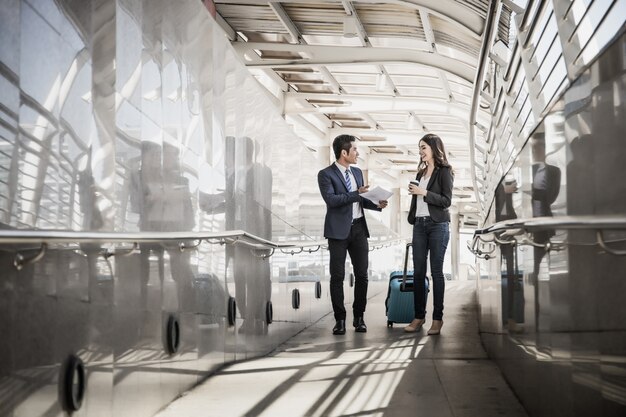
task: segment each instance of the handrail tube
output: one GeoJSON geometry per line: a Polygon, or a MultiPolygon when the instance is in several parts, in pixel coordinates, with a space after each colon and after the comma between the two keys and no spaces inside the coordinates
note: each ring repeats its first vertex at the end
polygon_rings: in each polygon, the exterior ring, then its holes
{"type": "MultiPolygon", "coordinates": [[[[242,230],[234,230],[215,233],[196,232],[92,232],[57,230],[34,230],[12,229],[10,230],[0,230],[0,244],[86,243],[129,243],[134,245],[138,243],[160,243],[190,241],[216,240],[222,243],[240,243],[254,248],[293,249],[322,246],[326,245],[326,240],[320,241],[302,241],[290,243],[279,243],[268,240],[242,230]]],[[[391,240],[371,242],[377,244],[390,244],[400,241],[406,241],[408,238],[396,238],[391,240]]]]}
{"type": "Polygon", "coordinates": [[[500,0],[491,0],[489,3],[483,34],[483,41],[479,55],[478,65],[477,65],[469,117],[469,141],[470,159],[472,166],[471,173],[475,196],[478,203],[482,208],[482,205],[479,194],[475,168],[475,127],[477,116],[485,69],[489,60],[489,55],[499,23],[500,11],[500,0]]]}
{"type": "Polygon", "coordinates": [[[486,242],[483,236],[494,233],[493,243],[501,244],[513,244],[530,245],[543,248],[547,251],[553,250],[561,250],[566,242],[553,242],[549,241],[540,243],[535,242],[528,234],[539,230],[595,230],[598,245],[608,253],[618,256],[626,256],[626,251],[614,249],[607,246],[602,234],[602,230],[626,230],[626,215],[615,215],[595,216],[590,215],[586,216],[560,216],[556,218],[552,217],[538,217],[534,218],[509,220],[496,223],[486,228],[475,230],[471,245],[468,241],[468,249],[478,257],[483,257],[484,252],[478,248],[478,241],[486,242]],[[502,241],[498,239],[497,233],[511,236],[526,233],[521,239],[514,238],[510,241],[502,241]]]}
{"type": "Polygon", "coordinates": [[[626,215],[608,215],[602,216],[592,215],[586,216],[583,215],[579,216],[540,217],[522,219],[518,219],[502,221],[494,224],[486,228],[474,230],[475,236],[513,229],[522,229],[530,231],[553,229],[575,229],[579,230],[584,229],[626,229],[626,215]]]}
{"type": "Polygon", "coordinates": [[[199,240],[236,238],[245,237],[258,242],[266,244],[271,247],[280,245],[241,230],[236,230],[217,233],[191,232],[90,232],[59,230],[31,230],[15,229],[13,230],[0,230],[0,244],[29,243],[41,243],[45,242],[52,243],[133,243],[137,242],[144,243],[152,243],[175,242],[189,240],[199,240]]]}
{"type": "Polygon", "coordinates": [[[626,250],[621,250],[613,249],[607,246],[604,238],[602,234],[602,231],[598,230],[597,229],[596,234],[597,244],[604,250],[608,253],[618,256],[626,256],[626,250]]]}

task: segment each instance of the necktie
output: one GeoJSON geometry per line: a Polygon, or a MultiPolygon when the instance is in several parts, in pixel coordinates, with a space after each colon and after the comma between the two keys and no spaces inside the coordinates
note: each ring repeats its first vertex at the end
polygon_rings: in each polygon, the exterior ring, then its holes
{"type": "Polygon", "coordinates": [[[352,185],[349,174],[349,170],[347,169],[346,168],[345,174],[345,178],[348,190],[351,191],[352,191],[352,185]]]}

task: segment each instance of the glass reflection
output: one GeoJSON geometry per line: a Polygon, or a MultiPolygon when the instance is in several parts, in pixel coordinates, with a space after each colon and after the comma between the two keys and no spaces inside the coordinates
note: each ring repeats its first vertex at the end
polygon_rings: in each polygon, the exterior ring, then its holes
{"type": "MultiPolygon", "coordinates": [[[[322,164],[297,137],[242,64],[201,2],[189,0],[179,2],[130,0],[107,1],[95,8],[88,2],[10,0],[0,5],[2,47],[0,51],[0,228],[122,232],[166,232],[243,230],[265,239],[282,242],[321,239],[324,208],[314,174],[322,164]]],[[[291,285],[295,260],[296,275],[324,281],[325,251],[263,258],[267,251],[251,251],[242,245],[203,244],[192,250],[181,251],[173,244],[140,244],[138,253],[104,259],[101,252],[111,243],[52,248],[36,266],[2,276],[2,317],[9,317],[7,334],[16,334],[17,344],[0,343],[0,356],[10,363],[0,368],[0,397],[13,399],[0,405],[0,414],[40,414],[32,407],[46,407],[52,414],[58,412],[56,390],[40,390],[54,380],[64,351],[79,352],[88,368],[94,367],[85,404],[91,414],[147,415],[194,383],[199,374],[245,354],[263,354],[329,309],[322,299],[295,313],[289,308],[291,300],[275,287],[291,285]],[[182,329],[179,356],[165,356],[162,350],[163,317],[177,314],[182,329]],[[239,328],[226,325],[226,301],[230,295],[237,299],[239,328]],[[266,324],[265,305],[272,300],[278,319],[271,327],[266,324]],[[148,401],[138,403],[130,397],[137,388],[148,401]],[[50,370],[41,378],[33,371],[40,366],[50,370]],[[35,376],[26,383],[20,376],[27,372],[35,376]],[[236,333],[259,336],[245,340],[236,333]],[[45,335],[31,341],[29,334],[45,335]]],[[[384,221],[375,223],[380,235],[391,234],[384,221]]],[[[0,251],[2,264],[10,268],[11,257],[0,251]]]]}
{"type": "MultiPolygon", "coordinates": [[[[273,178],[271,168],[259,162],[259,152],[260,146],[249,137],[237,137],[227,136],[225,143],[225,192],[214,194],[200,193],[200,205],[203,209],[212,213],[225,212],[226,230],[242,230],[267,240],[272,240],[272,190],[273,178]]],[[[243,319],[243,323],[239,329],[240,333],[262,334],[268,332],[265,310],[266,303],[271,301],[271,270],[269,258],[263,257],[268,251],[255,251],[243,245],[227,245],[225,265],[226,275],[234,277],[237,306],[243,319]]]]}
{"type": "MultiPolygon", "coordinates": [[[[502,305],[502,314],[503,324],[507,327],[509,331],[518,331],[522,328],[518,325],[524,323],[524,307],[523,276],[520,272],[518,264],[518,249],[515,243],[503,244],[499,245],[501,257],[501,283],[502,305]]],[[[516,179],[511,176],[502,179],[495,191],[495,222],[515,219],[518,217],[514,208],[513,197],[514,193],[518,193],[518,187],[516,179]]]]}

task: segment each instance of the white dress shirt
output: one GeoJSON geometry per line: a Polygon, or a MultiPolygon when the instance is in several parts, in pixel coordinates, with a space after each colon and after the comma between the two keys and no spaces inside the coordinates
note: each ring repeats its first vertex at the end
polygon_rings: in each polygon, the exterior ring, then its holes
{"type": "MultiPolygon", "coordinates": [[[[351,184],[351,189],[348,191],[357,191],[357,184],[356,179],[353,174],[351,170],[344,167],[336,162],[335,164],[341,172],[342,177],[345,183],[345,174],[347,169],[351,184]]],[[[362,207],[361,209],[361,204],[357,202],[358,203],[353,203],[352,207],[353,217],[353,221],[363,216],[362,207]]]]}
{"type": "MultiPolygon", "coordinates": [[[[420,195],[417,195],[416,198],[415,217],[425,217],[430,216],[430,211],[429,213],[428,204],[424,200],[424,196],[420,195]]],[[[429,181],[431,177],[422,177],[419,182],[419,187],[426,189],[429,181]]]]}

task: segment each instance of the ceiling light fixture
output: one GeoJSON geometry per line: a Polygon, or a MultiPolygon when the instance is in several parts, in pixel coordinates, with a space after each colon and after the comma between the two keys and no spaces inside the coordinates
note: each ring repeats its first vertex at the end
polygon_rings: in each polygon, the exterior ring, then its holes
{"type": "Polygon", "coordinates": [[[356,37],[358,33],[357,29],[357,25],[355,20],[354,17],[350,16],[345,16],[343,22],[343,36],[347,38],[351,38],[356,37]]]}

